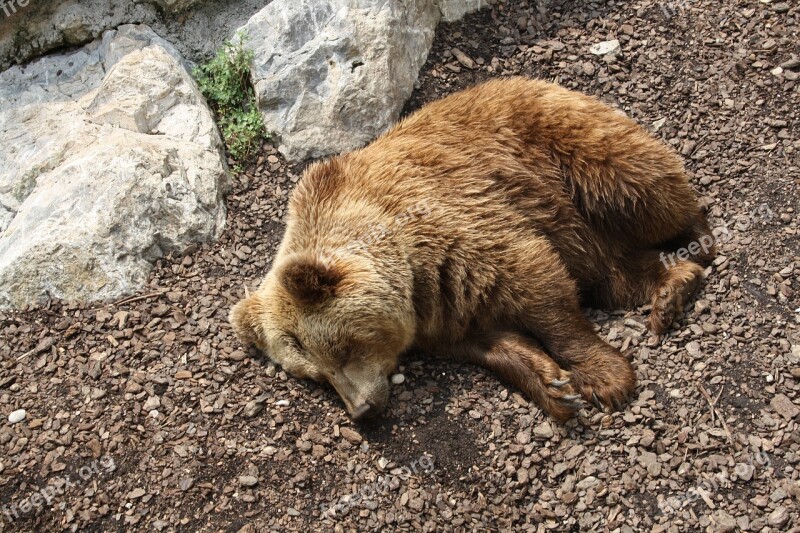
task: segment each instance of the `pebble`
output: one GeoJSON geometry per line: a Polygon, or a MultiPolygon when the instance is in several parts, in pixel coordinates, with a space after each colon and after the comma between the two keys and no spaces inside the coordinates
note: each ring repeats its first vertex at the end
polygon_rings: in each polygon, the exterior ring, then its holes
{"type": "Polygon", "coordinates": [[[549,421],[544,421],[533,429],[533,434],[537,437],[547,439],[553,437],[554,433],[551,425],[549,421]]]}
{"type": "Polygon", "coordinates": [[[786,420],[791,420],[800,413],[800,409],[785,394],[777,394],[770,400],[770,404],[773,409],[786,420]]]}
{"type": "Polygon", "coordinates": [[[134,489],[128,493],[128,498],[131,499],[138,499],[145,495],[146,491],[142,488],[136,488],[134,489]]]}
{"type": "Polygon", "coordinates": [[[340,433],[343,438],[353,444],[359,444],[364,438],[356,431],[348,427],[340,427],[340,433]]]}
{"type": "Polygon", "coordinates": [[[397,385],[401,384],[405,381],[405,377],[403,373],[400,373],[392,375],[391,380],[392,384],[397,385]]]}
{"type": "Polygon", "coordinates": [[[452,54],[456,57],[460,64],[469,69],[474,69],[476,65],[474,61],[466,54],[458,48],[452,48],[451,50],[452,54]]]}
{"type": "Polygon", "coordinates": [[[144,404],[142,409],[149,412],[155,410],[161,406],[161,402],[159,396],[150,396],[144,404]]]}
{"type": "Polygon", "coordinates": [[[252,400],[245,405],[244,412],[244,416],[248,418],[252,418],[258,415],[264,408],[263,403],[256,400],[252,400]]]}
{"type": "Polygon", "coordinates": [[[255,486],[258,482],[258,478],[254,476],[248,475],[243,475],[238,478],[239,484],[245,487],[250,487],[255,486]]]}
{"type": "Polygon", "coordinates": [[[610,54],[615,54],[620,51],[621,47],[620,42],[614,38],[613,40],[603,41],[595,44],[590,47],[590,52],[595,55],[602,56],[610,54]]]}
{"type": "Polygon", "coordinates": [[[769,525],[776,527],[779,527],[783,525],[787,522],[789,518],[789,514],[786,508],[782,506],[779,506],[769,515],[768,520],[769,525]]]}
{"type": "Polygon", "coordinates": [[[26,410],[22,409],[13,411],[9,414],[8,419],[9,423],[14,424],[18,423],[22,421],[26,418],[26,410]]]}

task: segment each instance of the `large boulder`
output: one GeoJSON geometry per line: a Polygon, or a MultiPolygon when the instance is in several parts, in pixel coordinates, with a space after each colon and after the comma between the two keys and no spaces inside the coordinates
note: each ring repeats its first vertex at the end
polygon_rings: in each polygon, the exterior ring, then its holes
{"type": "Polygon", "coordinates": [[[443,18],[453,20],[483,5],[483,0],[387,0],[380,2],[365,0],[275,0],[254,16],[239,31],[247,36],[245,44],[255,52],[252,80],[267,130],[274,133],[280,144],[280,150],[288,159],[299,160],[351,150],[366,143],[387,129],[398,117],[405,102],[411,94],[420,69],[427,58],[438,22],[443,18]]]}
{"type": "Polygon", "coordinates": [[[192,0],[3,0],[0,4],[0,71],[14,64],[20,64],[59,48],[80,46],[100,37],[105,31],[115,29],[124,24],[146,24],[175,44],[184,56],[192,60],[198,60],[212,54],[226,37],[271,0],[227,0],[223,2],[192,0]]]}
{"type": "Polygon", "coordinates": [[[54,297],[82,301],[114,298],[141,289],[156,259],[171,251],[183,251],[189,244],[216,238],[222,230],[226,216],[223,197],[228,179],[222,143],[211,113],[176,49],[144,26],[125,26],[105,34],[103,39],[69,54],[45,57],[24,68],[14,67],[0,74],[0,182],[0,308],[17,307],[54,297]]]}

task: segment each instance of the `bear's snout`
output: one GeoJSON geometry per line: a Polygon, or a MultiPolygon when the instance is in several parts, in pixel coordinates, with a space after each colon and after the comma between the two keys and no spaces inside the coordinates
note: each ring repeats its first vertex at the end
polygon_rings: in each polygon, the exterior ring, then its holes
{"type": "Polygon", "coordinates": [[[389,386],[388,377],[379,372],[375,372],[376,368],[372,368],[368,365],[348,365],[343,370],[329,377],[330,382],[344,402],[350,416],[355,420],[370,418],[379,414],[383,411],[388,403],[389,395],[389,386]]]}

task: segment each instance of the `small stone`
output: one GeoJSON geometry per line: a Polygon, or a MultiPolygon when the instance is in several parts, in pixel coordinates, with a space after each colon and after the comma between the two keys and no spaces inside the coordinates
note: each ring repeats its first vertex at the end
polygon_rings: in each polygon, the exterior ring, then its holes
{"type": "Polygon", "coordinates": [[[735,531],[737,526],[736,521],[731,515],[724,511],[720,509],[714,517],[714,521],[716,522],[719,527],[719,533],[731,533],[735,531]]]}
{"type": "Polygon", "coordinates": [[[18,423],[25,419],[27,414],[24,409],[20,409],[14,411],[9,414],[8,419],[9,423],[14,424],[18,423]]]}
{"type": "Polygon", "coordinates": [[[193,485],[194,479],[191,477],[180,478],[179,484],[180,490],[185,492],[186,491],[190,489],[193,485]]]}
{"type": "Polygon", "coordinates": [[[282,407],[286,407],[290,405],[290,404],[289,400],[283,399],[282,400],[278,400],[275,404],[277,406],[282,407]]]}
{"type": "Polygon", "coordinates": [[[185,370],[181,370],[183,371],[178,371],[175,375],[175,379],[182,380],[189,379],[193,376],[192,375],[191,371],[185,370]]]}
{"type": "Polygon", "coordinates": [[[785,2],[780,2],[773,5],[773,9],[775,12],[780,14],[788,12],[790,9],[790,7],[789,3],[785,2]]]}
{"type": "Polygon", "coordinates": [[[770,401],[770,406],[781,416],[787,420],[791,420],[800,413],[800,409],[784,394],[776,394],[770,401]]]}
{"type": "Polygon", "coordinates": [[[256,400],[252,400],[245,405],[244,410],[244,414],[246,418],[252,418],[258,415],[263,409],[263,403],[256,400]]]}
{"type": "Polygon", "coordinates": [[[352,429],[348,427],[341,427],[340,432],[341,436],[348,441],[353,444],[358,444],[364,439],[359,433],[352,429]]]}
{"type": "Polygon", "coordinates": [[[146,494],[145,490],[141,488],[135,488],[129,493],[128,494],[128,498],[131,499],[136,499],[140,498],[146,494]]]}
{"type": "Polygon", "coordinates": [[[541,438],[549,438],[553,437],[554,433],[552,427],[550,423],[545,421],[533,429],[533,433],[536,437],[541,438]]]}
{"type": "Polygon", "coordinates": [[[156,409],[160,407],[161,403],[159,396],[150,396],[144,404],[142,409],[149,412],[156,409]]]}
{"type": "Polygon", "coordinates": [[[397,385],[401,384],[405,381],[405,377],[403,374],[399,373],[398,374],[394,374],[391,378],[391,380],[392,384],[397,385]]]}
{"type": "MultiPolygon", "coordinates": [[[[800,68],[800,59],[792,58],[780,64],[781,67],[785,70],[791,70],[795,69],[800,68]]],[[[792,271],[790,270],[784,275],[787,275],[792,271]]]]}
{"type": "Polygon", "coordinates": [[[570,448],[565,454],[565,459],[570,460],[575,458],[581,455],[585,450],[585,446],[579,444],[570,448]]]}
{"type": "Polygon", "coordinates": [[[648,467],[654,464],[658,464],[658,458],[655,453],[646,451],[642,451],[639,457],[639,461],[643,466],[648,467]]]}
{"type": "Polygon", "coordinates": [[[239,484],[245,487],[250,487],[255,486],[258,482],[258,478],[254,476],[247,475],[243,475],[238,478],[239,484]]]}
{"type": "Polygon", "coordinates": [[[787,509],[783,506],[779,506],[769,515],[768,520],[769,525],[776,527],[780,527],[786,523],[789,517],[787,509]]]}
{"type": "Polygon", "coordinates": [[[451,51],[457,60],[465,67],[471,69],[475,69],[475,64],[473,60],[466,54],[458,48],[452,48],[451,51]]]}
{"type": "Polygon", "coordinates": [[[590,47],[590,51],[592,54],[601,56],[611,54],[615,54],[621,50],[620,42],[615,39],[607,41],[600,42],[595,44],[590,47]]]}

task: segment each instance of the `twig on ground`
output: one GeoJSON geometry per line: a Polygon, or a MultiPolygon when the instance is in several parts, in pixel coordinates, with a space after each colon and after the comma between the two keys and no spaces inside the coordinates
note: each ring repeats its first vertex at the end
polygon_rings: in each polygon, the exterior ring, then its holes
{"type": "Polygon", "coordinates": [[[105,309],[116,306],[119,306],[147,299],[154,297],[163,295],[167,291],[161,291],[129,298],[116,302],[112,302],[103,307],[105,309]]]}
{"type": "Polygon", "coordinates": [[[721,422],[729,443],[731,449],[731,453],[735,453],[734,441],[733,440],[732,435],[723,416],[716,407],[716,403],[722,392],[720,389],[720,395],[718,395],[716,400],[712,400],[711,396],[701,383],[697,383],[697,387],[698,389],[707,401],[712,411],[712,424],[714,419],[714,413],[718,417],[721,422]]]}

